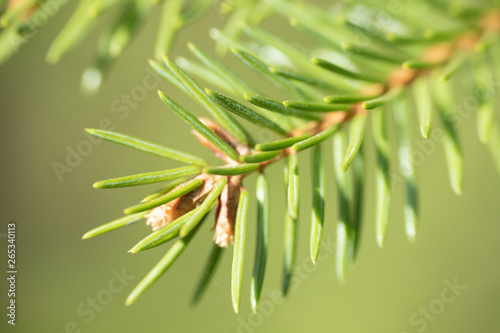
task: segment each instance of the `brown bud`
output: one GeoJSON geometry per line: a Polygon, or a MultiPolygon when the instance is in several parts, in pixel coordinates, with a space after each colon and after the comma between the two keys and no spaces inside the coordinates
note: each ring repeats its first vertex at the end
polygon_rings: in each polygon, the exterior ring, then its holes
{"type": "Polygon", "coordinates": [[[436,64],[442,63],[448,60],[451,56],[453,52],[453,51],[452,47],[448,44],[444,43],[445,44],[440,44],[433,46],[426,51],[422,58],[423,60],[428,62],[431,63],[438,63],[436,64]]]}
{"type": "Polygon", "coordinates": [[[398,68],[391,75],[389,79],[388,87],[390,88],[408,85],[411,81],[415,79],[418,74],[418,71],[414,69],[398,68]]]}
{"type": "Polygon", "coordinates": [[[481,24],[484,30],[492,30],[497,32],[500,31],[500,11],[496,10],[493,10],[483,17],[481,24]]]}
{"type": "MultiPolygon", "coordinates": [[[[224,141],[228,144],[240,155],[248,155],[248,147],[235,138],[218,124],[213,122],[206,118],[200,118],[199,120],[212,131],[224,141]]],[[[235,163],[211,143],[202,136],[196,131],[191,131],[203,145],[213,151],[217,157],[224,161],[228,163],[234,164],[235,163]]]]}
{"type": "Polygon", "coordinates": [[[464,34],[458,39],[456,43],[458,48],[465,49],[465,50],[469,49],[473,49],[474,47],[477,43],[481,36],[478,32],[474,31],[472,31],[464,34]]]}
{"type": "MultiPolygon", "coordinates": [[[[194,178],[203,180],[203,184],[191,192],[165,204],[155,208],[151,212],[146,215],[147,220],[146,224],[151,226],[153,231],[155,231],[197,207],[203,202],[213,188],[216,181],[219,177],[211,175],[202,174],[194,178]]],[[[176,187],[175,189],[182,187],[186,182],[176,187]]]]}
{"type": "MultiPolygon", "coordinates": [[[[7,10],[8,9],[15,9],[16,7],[20,7],[25,6],[26,3],[28,3],[27,0],[9,0],[6,5],[7,10]]],[[[28,20],[36,11],[38,7],[36,3],[31,5],[26,9],[25,9],[23,14],[22,15],[22,19],[24,20],[28,20]]]]}
{"type": "Polygon", "coordinates": [[[235,177],[230,177],[226,185],[218,199],[215,214],[216,222],[215,227],[214,242],[221,247],[227,247],[229,243],[233,244],[234,229],[241,185],[241,179],[240,175],[235,177]]]}
{"type": "Polygon", "coordinates": [[[316,129],[313,133],[314,134],[318,133],[329,128],[334,125],[339,124],[343,122],[349,117],[351,116],[352,112],[333,112],[326,114],[321,124],[316,129]]]}

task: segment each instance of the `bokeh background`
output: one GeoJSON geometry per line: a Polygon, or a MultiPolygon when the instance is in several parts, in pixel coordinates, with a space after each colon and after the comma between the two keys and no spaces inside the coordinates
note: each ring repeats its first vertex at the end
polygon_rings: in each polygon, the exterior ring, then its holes
{"type": "MultiPolygon", "coordinates": [[[[98,95],[92,98],[82,96],[78,88],[81,71],[92,60],[98,33],[105,25],[100,25],[83,44],[56,66],[46,65],[44,56],[49,44],[75,6],[71,1],[0,69],[1,140],[2,144],[1,172],[2,184],[0,248],[6,254],[5,235],[8,221],[17,221],[18,294],[16,327],[7,326],[4,312],[0,325],[0,331],[35,332],[301,332],[494,332],[500,330],[500,269],[498,263],[500,251],[500,180],[487,149],[477,138],[474,117],[469,117],[459,129],[465,158],[464,195],[454,195],[449,184],[442,147],[438,144],[418,168],[421,204],[420,225],[416,244],[410,244],[405,237],[403,219],[404,187],[396,183],[386,246],[382,250],[376,246],[374,232],[374,160],[372,139],[367,134],[367,186],[363,236],[357,263],[349,270],[346,285],[337,282],[334,270],[335,257],[323,248],[324,260],[314,267],[309,262],[308,248],[310,209],[309,152],[304,153],[301,160],[302,197],[299,227],[300,241],[297,260],[299,282],[284,302],[279,294],[281,277],[284,196],[281,165],[269,168],[273,196],[269,257],[260,311],[253,316],[249,304],[249,286],[255,246],[255,201],[251,202],[241,311],[233,314],[230,298],[230,248],[226,252],[204,298],[197,307],[190,307],[191,297],[211,247],[211,222],[207,222],[180,259],[152,288],[130,307],[124,305],[125,297],[167,250],[169,244],[135,255],[126,251],[150,230],[142,223],[85,241],[80,239],[84,232],[120,216],[122,210],[159,186],[155,185],[109,191],[92,189],[95,180],[174,167],[178,164],[109,143],[90,144],[82,129],[98,127],[102,119],[108,119],[116,130],[209,157],[182,123],[158,100],[156,88],[165,91],[199,115],[204,113],[167,83],[161,82],[125,114],[113,108],[113,103],[143,84],[154,41],[158,16],[156,12],[113,68],[98,95]],[[59,180],[53,169],[54,161],[65,165],[69,150],[92,147],[59,180]],[[455,280],[466,287],[452,302],[439,309],[442,292],[455,280]],[[125,272],[129,279],[115,285],[119,290],[109,294],[109,284],[116,272],[125,272]],[[440,314],[423,322],[419,310],[434,305],[440,314]],[[88,301],[97,297],[106,300],[93,311],[88,301]]],[[[208,27],[221,26],[220,16],[213,13],[182,32],[173,49],[173,55],[187,55],[186,42],[191,40],[206,50],[213,50],[213,43],[207,36],[208,27]]],[[[330,150],[328,155],[328,203],[324,242],[333,246],[335,237],[336,202],[330,150]]],[[[286,24],[279,21],[267,26],[290,39],[301,37],[289,34],[286,24]]],[[[0,286],[3,313],[6,306],[7,286],[3,278],[0,286]]],[[[248,177],[245,185],[253,193],[255,177],[248,177]]],[[[7,256],[3,253],[1,268],[6,271],[7,256]]],[[[228,55],[225,59],[230,67],[235,61],[228,55]]]]}

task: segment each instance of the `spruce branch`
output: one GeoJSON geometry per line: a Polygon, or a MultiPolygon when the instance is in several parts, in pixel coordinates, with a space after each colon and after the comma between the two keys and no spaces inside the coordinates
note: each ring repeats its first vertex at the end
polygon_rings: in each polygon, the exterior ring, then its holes
{"type": "MultiPolygon", "coordinates": [[[[500,171],[500,131],[494,111],[492,94],[481,80],[490,70],[498,72],[500,21],[500,11],[493,6],[476,9],[457,6],[433,6],[426,2],[407,3],[411,10],[426,9],[428,16],[415,17],[404,11],[392,18],[396,26],[381,26],[374,32],[366,29],[363,20],[371,21],[371,8],[385,5],[374,1],[362,1],[361,5],[342,4],[336,8],[338,15],[333,15],[310,4],[273,1],[273,11],[290,19],[292,27],[308,36],[328,51],[321,54],[316,49],[306,52],[247,21],[255,3],[247,1],[237,17],[245,17],[245,24],[212,34],[220,50],[228,50],[245,65],[275,86],[287,99],[283,101],[259,90],[217,60],[192,44],[187,46],[202,65],[183,60],[177,63],[163,56],[165,67],[151,60],[152,68],[206,109],[215,120],[197,117],[161,92],[161,100],[191,128],[202,145],[212,151],[224,164],[210,165],[190,154],[184,154],[150,142],[116,133],[93,130],[89,133],[132,148],[193,165],[170,170],[124,177],[96,183],[99,188],[138,185],[187,176],[183,182],[173,182],[126,210],[127,216],[90,231],[85,238],[116,229],[144,216],[154,231],[137,243],[129,252],[134,253],[152,248],[174,239],[178,239],[164,257],[129,296],[126,304],[131,304],[179,257],[208,213],[214,210],[215,222],[214,243],[222,248],[234,244],[231,277],[231,297],[235,312],[239,311],[242,289],[246,235],[249,194],[242,184],[253,173],[257,173],[257,245],[250,295],[251,309],[256,310],[263,284],[267,258],[270,191],[266,176],[266,168],[284,160],[284,182],[286,190],[286,209],[284,213],[284,248],[282,290],[286,296],[290,289],[297,252],[300,191],[305,181],[299,175],[301,150],[313,149],[312,176],[313,197],[309,254],[313,263],[317,262],[325,220],[324,141],[331,140],[333,144],[334,173],[338,195],[336,227],[336,270],[338,279],[343,282],[358,253],[362,230],[365,173],[373,169],[376,181],[374,220],[377,244],[383,246],[390,223],[392,160],[397,157],[406,189],[405,223],[407,238],[415,240],[418,226],[418,189],[412,153],[413,147],[410,133],[413,129],[410,114],[413,110],[418,116],[418,127],[423,139],[430,139],[435,119],[442,124],[442,141],[452,187],[456,194],[462,193],[463,164],[453,110],[454,92],[450,85],[461,76],[471,75],[475,92],[479,92],[477,118],[479,139],[489,145],[495,163],[500,171]],[[363,157],[365,132],[368,121],[373,133],[376,166],[366,168],[363,157]],[[257,143],[243,122],[248,122],[274,134],[276,140],[257,143]],[[386,122],[391,115],[395,119],[399,146],[397,156],[392,156],[386,122]],[[264,46],[279,50],[292,65],[284,66],[262,52],[264,46]],[[351,42],[358,33],[366,34],[371,42],[366,48],[351,42]],[[204,89],[195,78],[200,76],[214,87],[204,89]],[[239,36],[242,32],[259,46],[253,48],[239,36]],[[442,18],[443,29],[438,29],[437,20],[442,18]],[[474,63],[472,72],[463,64],[474,63]],[[487,55],[493,55],[493,61],[486,61],[487,55]]],[[[205,266],[212,275],[221,252],[213,249],[205,266]]],[[[207,285],[207,276],[204,272],[195,292],[194,302],[198,302],[207,285]]]]}

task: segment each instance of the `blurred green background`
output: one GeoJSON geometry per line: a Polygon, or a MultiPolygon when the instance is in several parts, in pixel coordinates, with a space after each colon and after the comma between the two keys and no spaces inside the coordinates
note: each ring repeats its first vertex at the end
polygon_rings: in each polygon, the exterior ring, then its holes
{"type": "MultiPolygon", "coordinates": [[[[209,153],[201,148],[185,126],[158,100],[156,88],[163,90],[199,115],[204,113],[167,83],[161,82],[125,113],[115,108],[123,94],[131,94],[149,74],[146,61],[152,52],[158,17],[156,12],[126,52],[116,63],[98,95],[93,98],[82,97],[78,88],[81,71],[93,58],[98,29],[80,46],[57,66],[48,66],[43,59],[49,44],[75,6],[70,2],[0,70],[1,135],[2,145],[2,227],[0,234],[6,235],[8,221],[17,221],[18,271],[17,324],[15,329],[7,324],[3,313],[0,331],[35,332],[274,332],[278,331],[301,332],[494,332],[500,330],[500,269],[498,263],[500,251],[500,181],[487,150],[477,139],[474,116],[467,119],[460,130],[465,160],[464,196],[456,197],[450,188],[442,148],[438,145],[418,168],[421,202],[420,226],[416,244],[410,244],[405,237],[403,219],[404,187],[396,183],[386,246],[382,250],[376,246],[373,226],[374,194],[374,160],[372,139],[367,135],[367,188],[361,249],[355,266],[348,272],[347,283],[342,286],[336,279],[334,254],[322,249],[323,260],[314,268],[309,262],[310,177],[308,173],[310,154],[303,152],[301,162],[301,210],[299,227],[300,241],[297,260],[297,283],[285,302],[279,295],[281,276],[284,196],[281,167],[277,164],[269,169],[273,197],[270,252],[260,310],[253,316],[249,304],[249,287],[255,244],[255,204],[252,200],[246,251],[244,289],[240,314],[233,314],[230,298],[230,248],[226,252],[202,302],[195,308],[190,307],[190,300],[211,246],[211,220],[207,222],[180,259],[152,288],[130,307],[124,305],[125,298],[168,248],[168,244],[134,256],[126,251],[151,230],[142,223],[89,240],[80,240],[81,235],[90,229],[120,216],[122,209],[136,202],[144,195],[156,189],[158,185],[109,191],[92,189],[95,180],[174,167],[178,164],[109,143],[95,144],[82,132],[85,127],[96,128],[105,118],[116,130],[209,157],[209,153]],[[54,162],[67,164],[68,151],[84,149],[87,155],[72,161],[71,171],[57,177],[53,169],[54,162]],[[447,281],[453,284],[455,279],[467,288],[447,304],[440,301],[446,293],[447,281]],[[427,319],[418,312],[430,306],[437,315],[427,319]],[[116,273],[126,273],[127,279],[110,286],[116,273]],[[88,304],[96,297],[102,302],[94,309],[88,304]]],[[[191,40],[206,50],[213,50],[213,44],[207,35],[207,28],[221,25],[221,17],[213,13],[181,33],[174,46],[173,55],[187,55],[186,42],[191,40]]],[[[336,204],[330,151],[328,151],[328,203],[324,243],[333,247],[335,236],[336,204]]],[[[2,278],[0,293],[5,313],[7,286],[2,278]]],[[[249,177],[244,185],[253,193],[255,177],[249,177]]],[[[286,36],[286,24],[272,26],[286,36]]],[[[6,241],[1,237],[1,249],[6,252],[6,241]]]]}

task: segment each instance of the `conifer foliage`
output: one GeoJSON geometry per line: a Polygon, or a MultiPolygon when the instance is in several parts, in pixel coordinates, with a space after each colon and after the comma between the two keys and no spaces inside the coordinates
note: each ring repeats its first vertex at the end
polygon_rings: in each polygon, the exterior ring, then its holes
{"type": "MultiPolygon", "coordinates": [[[[118,11],[116,22],[101,38],[95,64],[86,71],[82,81],[87,90],[97,90],[108,63],[120,54],[139,25],[157,4],[163,7],[152,68],[181,92],[194,100],[206,111],[206,117],[198,118],[175,100],[175,96],[158,92],[166,110],[175,114],[179,123],[192,131],[202,145],[220,159],[220,164],[210,165],[195,153],[182,151],[182,146],[168,147],[124,134],[94,129],[86,130],[94,136],[147,153],[179,162],[179,167],[99,181],[93,187],[106,189],[165,182],[163,188],[124,210],[124,216],[89,231],[82,238],[89,238],[144,220],[153,230],[128,251],[135,254],[171,242],[167,252],[130,294],[125,303],[131,304],[157,280],[181,255],[211,211],[215,215],[214,243],[192,301],[199,302],[224,248],[232,247],[231,294],[234,311],[238,312],[242,295],[242,276],[251,272],[250,304],[256,312],[265,276],[269,242],[270,199],[273,189],[269,187],[266,168],[275,164],[283,166],[286,203],[281,240],[284,244],[282,290],[287,295],[295,263],[298,236],[297,229],[301,188],[310,186],[313,194],[310,221],[310,234],[299,237],[310,241],[310,258],[315,264],[320,251],[325,219],[325,172],[325,159],[333,158],[338,215],[336,219],[336,270],[339,281],[343,281],[358,252],[363,220],[375,223],[377,245],[383,247],[389,223],[393,174],[401,174],[406,188],[405,227],[409,240],[416,238],[419,222],[418,191],[411,131],[418,131],[424,139],[430,139],[434,123],[438,123],[451,186],[456,195],[462,194],[463,162],[458,129],[463,119],[455,107],[458,97],[467,96],[474,114],[478,139],[489,147],[493,161],[500,173],[500,131],[495,88],[500,77],[500,3],[492,0],[385,1],[365,0],[334,3],[327,7],[304,2],[277,0],[194,1],[82,0],[70,20],[50,47],[46,59],[55,63],[84,37],[104,11],[118,11]],[[279,94],[269,93],[238,75],[240,68],[231,69],[209,53],[193,44],[187,44],[194,60],[182,59],[176,62],[167,56],[174,32],[212,7],[214,3],[228,15],[225,29],[209,31],[219,53],[227,53],[275,87],[279,94]],[[375,175],[375,211],[365,215],[363,205],[365,178],[369,171],[375,175]],[[260,22],[279,18],[289,19],[289,37],[284,39],[261,27],[260,22]],[[312,149],[311,178],[299,177],[300,152],[312,149]],[[274,140],[261,142],[252,137],[249,122],[274,135],[274,140]],[[245,262],[245,245],[255,241],[255,259],[253,263],[245,262]],[[247,221],[249,200],[255,200],[258,208],[256,221],[247,221]],[[364,166],[363,152],[373,148],[377,165],[364,166]],[[256,174],[256,193],[250,193],[243,187],[250,174],[256,174]],[[299,33],[315,44],[301,47],[292,38],[299,33]],[[390,116],[396,125],[397,137],[388,137],[387,121],[390,116]],[[368,126],[373,137],[374,146],[363,145],[368,126]],[[256,240],[246,239],[246,228],[257,229],[256,240]],[[398,142],[397,154],[391,154],[390,139],[398,142]],[[398,161],[401,170],[391,170],[392,160],[398,161]],[[326,141],[332,141],[333,152],[327,151],[326,141]]],[[[0,60],[9,56],[5,42],[7,34],[21,34],[48,1],[1,1],[0,60]]]]}

